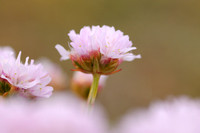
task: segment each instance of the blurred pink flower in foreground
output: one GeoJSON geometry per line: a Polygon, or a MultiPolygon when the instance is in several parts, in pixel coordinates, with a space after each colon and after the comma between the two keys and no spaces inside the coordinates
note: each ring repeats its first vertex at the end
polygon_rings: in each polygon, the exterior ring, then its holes
{"type": "MultiPolygon", "coordinates": [[[[89,92],[91,86],[93,81],[93,77],[92,74],[88,74],[80,72],[74,72],[74,73],[71,83],[71,88],[74,92],[80,96],[85,99],[87,99],[89,92]]],[[[104,87],[107,77],[108,76],[101,76],[99,81],[98,90],[99,91],[104,87]]]]}
{"type": "Polygon", "coordinates": [[[13,99],[5,101],[0,101],[0,125],[1,133],[105,133],[107,129],[106,124],[103,113],[99,110],[94,110],[93,114],[89,114],[85,111],[81,102],[76,99],[70,96],[62,95],[55,95],[50,98],[42,101],[33,102],[20,100],[21,99],[13,99]]]}
{"type": "Polygon", "coordinates": [[[2,49],[0,51],[5,51],[0,53],[0,64],[0,91],[1,95],[4,95],[11,92],[17,92],[22,95],[26,97],[32,97],[30,98],[39,97],[49,97],[52,93],[53,88],[51,86],[47,86],[51,80],[50,76],[48,74],[43,68],[42,64],[35,65],[33,60],[30,61],[30,65],[28,62],[30,57],[27,57],[25,62],[23,65],[21,62],[21,52],[19,52],[17,59],[16,59],[14,55],[14,51],[11,49],[0,48],[2,49]]]}
{"type": "Polygon", "coordinates": [[[38,60],[37,61],[37,62],[42,64],[43,65],[45,70],[48,71],[49,74],[52,80],[51,81],[49,85],[53,87],[54,88],[54,92],[55,91],[65,90],[67,88],[68,80],[67,75],[58,64],[54,63],[48,59],[46,58],[42,58],[38,60]]]}
{"type": "Polygon", "coordinates": [[[56,49],[57,49],[61,56],[61,60],[64,60],[71,59],[77,71],[81,71],[87,73],[95,73],[107,75],[118,71],[119,70],[116,70],[119,64],[123,61],[131,61],[137,58],[140,58],[140,55],[134,55],[129,51],[136,49],[136,47],[132,47],[132,43],[133,42],[129,41],[129,36],[124,34],[119,30],[116,31],[114,27],[105,26],[99,27],[101,26],[92,26],[91,28],[87,26],[85,26],[80,30],[80,34],[76,34],[74,30],[70,31],[69,36],[72,42],[71,41],[70,46],[69,45],[71,51],[67,51],[60,45],[56,45],[56,49]]]}
{"type": "Polygon", "coordinates": [[[174,99],[170,99],[164,102],[159,102],[152,104],[148,110],[141,110],[137,112],[134,112],[130,114],[125,117],[124,118],[121,123],[121,129],[117,128],[118,132],[114,130],[114,133],[200,133],[200,100],[193,100],[186,97],[180,97],[182,98],[174,99]]]}

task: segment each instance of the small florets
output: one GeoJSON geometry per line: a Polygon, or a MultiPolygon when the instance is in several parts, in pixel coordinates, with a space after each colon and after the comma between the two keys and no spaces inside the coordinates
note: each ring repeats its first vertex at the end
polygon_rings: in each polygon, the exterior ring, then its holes
{"type": "Polygon", "coordinates": [[[139,55],[134,55],[129,51],[136,49],[136,47],[132,47],[132,43],[133,42],[129,41],[129,35],[125,35],[119,30],[115,30],[114,27],[104,26],[103,27],[97,26],[92,26],[92,28],[85,26],[87,27],[83,27],[80,31],[80,34],[76,34],[74,30],[70,31],[69,36],[71,41],[70,46],[71,51],[67,51],[60,45],[56,45],[56,49],[57,49],[61,56],[61,60],[64,60],[71,59],[73,63],[76,68],[75,70],[81,71],[87,73],[95,73],[107,75],[118,71],[117,68],[119,64],[123,61],[131,61],[137,58],[141,58],[141,56],[139,55]]]}

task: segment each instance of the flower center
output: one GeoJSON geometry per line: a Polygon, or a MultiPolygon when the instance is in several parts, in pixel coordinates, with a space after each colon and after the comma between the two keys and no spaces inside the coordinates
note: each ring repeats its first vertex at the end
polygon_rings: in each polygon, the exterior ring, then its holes
{"type": "Polygon", "coordinates": [[[0,80],[0,95],[6,95],[11,89],[11,85],[5,80],[0,80]]]}

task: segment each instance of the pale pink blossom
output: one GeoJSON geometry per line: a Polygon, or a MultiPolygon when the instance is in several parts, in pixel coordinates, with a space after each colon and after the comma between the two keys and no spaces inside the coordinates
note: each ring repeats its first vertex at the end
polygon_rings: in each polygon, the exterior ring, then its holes
{"type": "Polygon", "coordinates": [[[67,95],[56,95],[53,97],[40,101],[35,102],[31,101],[25,101],[22,99],[18,99],[14,98],[10,100],[0,102],[0,125],[1,133],[106,133],[107,129],[107,124],[104,113],[98,109],[90,113],[86,112],[84,104],[80,101],[71,96],[67,95]]]}
{"type": "Polygon", "coordinates": [[[87,27],[83,27],[80,31],[80,34],[76,34],[74,30],[70,31],[69,36],[71,40],[71,42],[69,46],[71,51],[68,51],[64,49],[61,45],[56,45],[56,49],[57,49],[61,56],[61,60],[64,60],[71,59],[76,68],[76,70],[88,73],[110,74],[115,72],[117,68],[118,65],[123,61],[131,61],[137,58],[141,58],[141,56],[130,53],[130,51],[136,49],[136,47],[132,47],[132,43],[129,39],[129,35],[125,35],[119,30],[115,30],[115,28],[113,27],[105,26],[99,27],[101,26],[94,26],[90,27],[86,26],[87,27]]]}
{"type": "Polygon", "coordinates": [[[37,61],[37,62],[42,64],[44,67],[46,71],[48,71],[49,74],[52,80],[51,81],[49,85],[53,87],[55,91],[56,90],[58,91],[61,90],[65,90],[67,87],[68,83],[68,79],[67,75],[61,67],[57,64],[53,62],[46,58],[42,58],[37,61]]]}
{"type": "Polygon", "coordinates": [[[141,110],[135,111],[127,115],[122,120],[120,126],[119,125],[117,126],[122,128],[116,128],[116,132],[115,130],[114,133],[200,133],[200,102],[199,98],[194,100],[186,97],[181,97],[176,99],[175,98],[167,100],[163,102],[157,102],[151,105],[149,109],[147,110],[141,110]]]}
{"type": "MultiPolygon", "coordinates": [[[[4,58],[6,59],[2,60],[0,60],[1,70],[1,74],[0,76],[1,82],[10,84],[10,91],[19,93],[20,94],[24,96],[33,98],[36,97],[49,97],[52,93],[53,88],[51,86],[47,86],[51,80],[51,79],[47,72],[43,67],[41,64],[34,64],[34,60],[31,60],[28,64],[29,58],[28,56],[24,64],[21,61],[21,53],[20,51],[16,60],[13,56],[12,56],[5,58],[5,56],[5,54],[0,54],[0,58],[4,58]]],[[[10,51],[10,53],[8,52],[10,55],[11,53],[10,51]]]]}
{"type": "MultiPolygon", "coordinates": [[[[71,83],[71,87],[73,91],[83,98],[86,99],[87,99],[89,91],[93,81],[93,77],[92,74],[87,74],[82,72],[78,72],[78,71],[74,73],[73,76],[71,83]]],[[[107,77],[107,76],[102,75],[100,78],[98,87],[98,91],[99,91],[104,87],[107,77]]]]}

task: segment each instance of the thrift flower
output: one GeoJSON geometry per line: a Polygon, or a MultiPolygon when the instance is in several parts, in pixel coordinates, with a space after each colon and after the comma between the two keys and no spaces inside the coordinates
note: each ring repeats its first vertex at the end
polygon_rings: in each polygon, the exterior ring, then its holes
{"type": "Polygon", "coordinates": [[[117,70],[116,70],[119,64],[123,61],[131,61],[137,58],[141,58],[141,56],[139,55],[134,55],[129,51],[136,49],[136,47],[132,47],[132,43],[133,42],[129,41],[129,35],[125,35],[119,30],[115,31],[114,27],[105,26],[101,27],[97,26],[92,26],[92,28],[88,27],[84,27],[80,30],[80,34],[76,34],[74,30],[70,31],[69,36],[71,40],[71,42],[69,46],[71,50],[72,51],[67,51],[60,45],[56,45],[56,49],[57,49],[61,56],[61,60],[64,60],[71,59],[73,63],[76,68],[75,70],[80,71],[87,73],[95,73],[107,75],[119,71],[117,70]]]}
{"type": "MultiPolygon", "coordinates": [[[[47,70],[46,72],[41,64],[34,64],[34,60],[31,60],[28,64],[29,58],[30,57],[27,57],[25,63],[21,63],[21,53],[20,51],[16,60],[13,56],[5,58],[3,57],[6,55],[0,53],[0,59],[3,58],[5,59],[4,60],[0,60],[1,71],[0,80],[0,89],[1,95],[6,95],[9,93],[14,93],[16,92],[23,96],[32,98],[39,97],[49,97],[52,93],[53,88],[51,86],[47,86],[51,80],[50,76],[48,75],[47,70]]],[[[9,54],[12,52],[4,52],[9,54]]]]}
{"type": "Polygon", "coordinates": [[[79,34],[76,34],[74,30],[70,31],[69,36],[71,40],[69,47],[70,47],[70,51],[65,50],[60,44],[56,45],[55,48],[57,49],[61,56],[61,60],[64,60],[71,59],[73,64],[75,67],[74,71],[80,71],[85,73],[89,73],[93,74],[93,81],[89,94],[88,98],[88,102],[91,106],[94,102],[97,94],[98,83],[101,75],[107,75],[115,73],[121,70],[117,68],[122,61],[131,61],[137,58],[141,58],[141,56],[130,53],[132,50],[136,49],[136,47],[132,47],[132,43],[129,39],[129,35],[125,35],[119,30],[115,30],[115,28],[113,27],[105,26],[99,27],[101,26],[94,26],[90,27],[86,26],[81,29],[79,34]]]}
{"type": "Polygon", "coordinates": [[[193,100],[186,97],[180,97],[182,98],[172,99],[163,102],[159,102],[152,104],[148,110],[140,110],[136,112],[136,111],[127,115],[127,116],[123,118],[121,124],[116,127],[121,127],[120,129],[116,128],[116,132],[115,130],[114,133],[199,133],[200,131],[200,125],[199,127],[200,119],[200,100],[193,100]]]}
{"type": "MultiPolygon", "coordinates": [[[[84,99],[88,99],[87,98],[89,94],[90,88],[92,84],[93,80],[93,78],[92,74],[88,74],[80,72],[79,73],[78,71],[74,73],[73,76],[71,83],[71,89],[78,95],[84,99]]],[[[108,76],[101,76],[99,82],[98,88],[98,92],[104,87],[107,77],[108,76]]]]}

